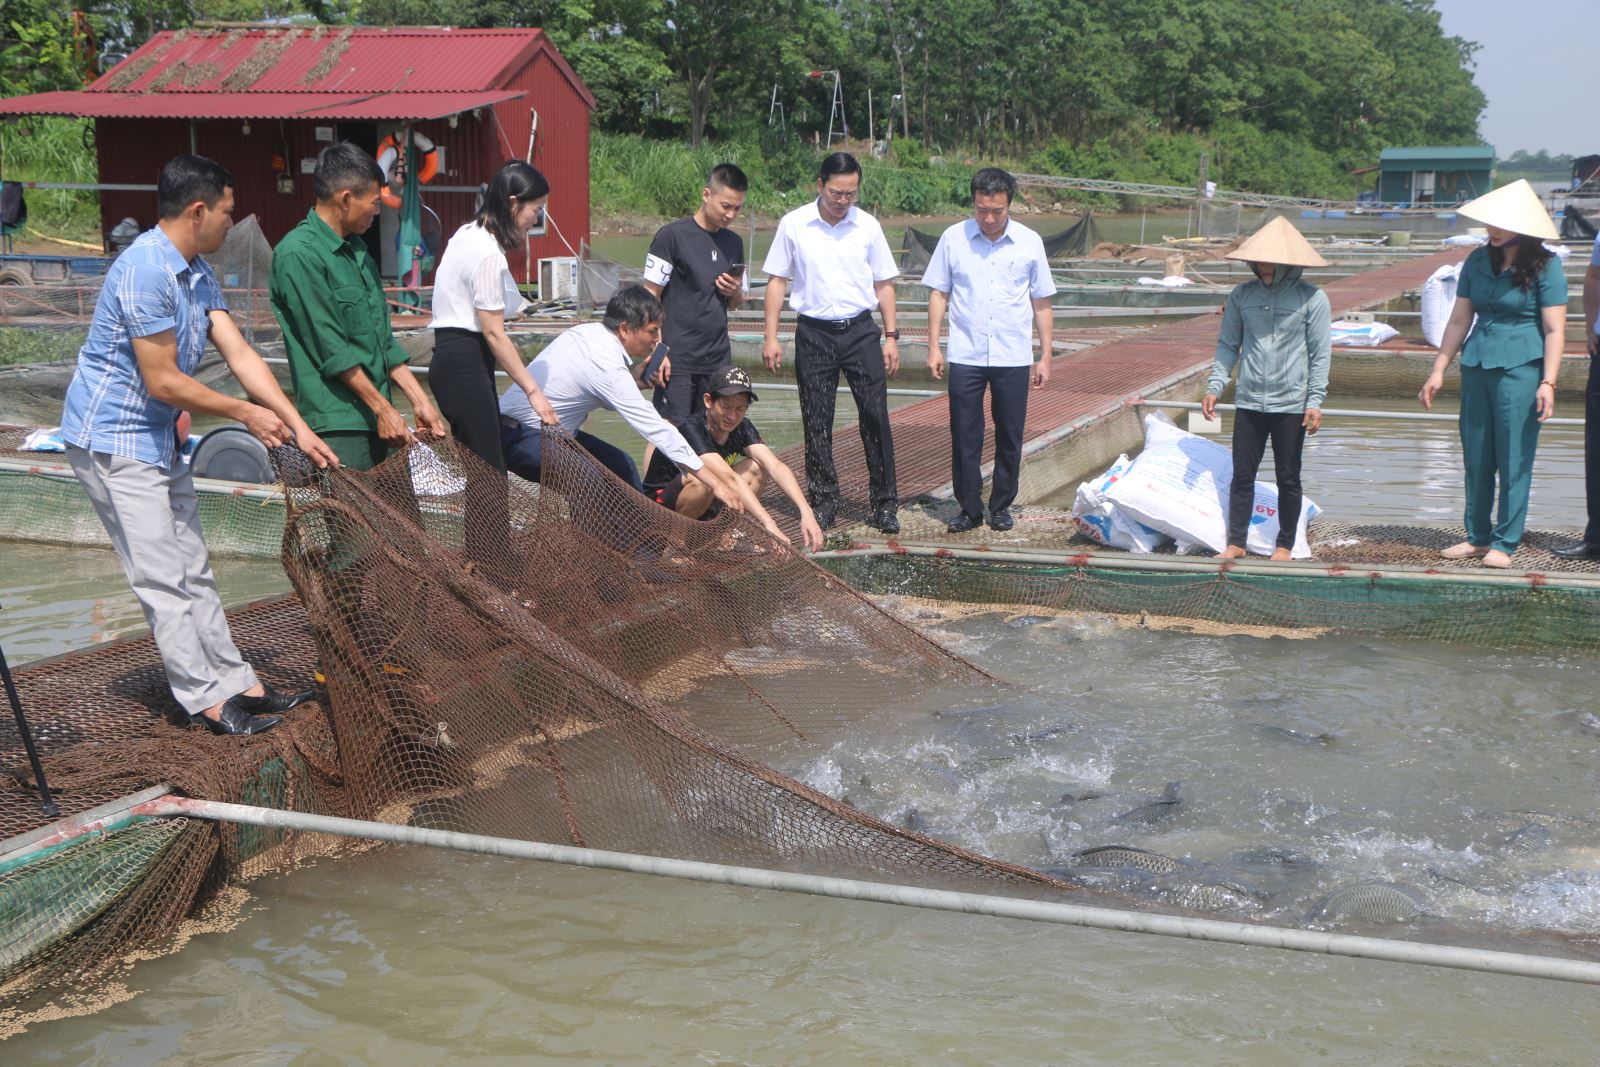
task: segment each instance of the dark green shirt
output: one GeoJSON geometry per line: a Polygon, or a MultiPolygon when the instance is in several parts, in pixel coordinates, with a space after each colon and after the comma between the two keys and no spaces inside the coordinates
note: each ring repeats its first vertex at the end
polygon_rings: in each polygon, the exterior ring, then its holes
{"type": "Polygon", "coordinates": [[[390,369],[405,364],[408,358],[393,336],[379,272],[360,235],[341,240],[313,209],[274,249],[270,278],[270,300],[283,332],[297,408],[313,432],[377,431],[376,417],[351,389],[338,380],[338,374],[360,366],[385,398],[390,397],[390,369]]]}
{"type": "Polygon", "coordinates": [[[1487,246],[1473,251],[1463,264],[1458,281],[1457,298],[1469,300],[1477,317],[1460,351],[1461,366],[1503,370],[1543,359],[1544,345],[1541,312],[1545,307],[1567,307],[1568,287],[1560,258],[1552,255],[1526,291],[1513,285],[1514,270],[1508,266],[1496,274],[1491,266],[1487,246]]]}

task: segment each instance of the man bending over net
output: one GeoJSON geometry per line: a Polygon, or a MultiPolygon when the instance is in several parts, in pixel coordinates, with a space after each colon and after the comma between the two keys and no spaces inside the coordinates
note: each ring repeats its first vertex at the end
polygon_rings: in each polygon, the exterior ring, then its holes
{"type": "MultiPolygon", "coordinates": [[[[586,323],[567,330],[530,364],[529,371],[558,415],[562,428],[618,477],[643,493],[636,464],[625,451],[580,430],[588,415],[596,409],[614,410],[637,432],[724,507],[749,512],[775,537],[788,541],[757,502],[747,483],[723,463],[720,471],[708,465],[677,430],[641,396],[639,380],[630,372],[630,362],[647,357],[659,342],[663,314],[661,302],[643,286],[622,287],[610,299],[602,322],[586,323]]],[[[535,482],[540,476],[543,430],[524,393],[512,387],[501,397],[502,445],[510,471],[535,482]]]]}

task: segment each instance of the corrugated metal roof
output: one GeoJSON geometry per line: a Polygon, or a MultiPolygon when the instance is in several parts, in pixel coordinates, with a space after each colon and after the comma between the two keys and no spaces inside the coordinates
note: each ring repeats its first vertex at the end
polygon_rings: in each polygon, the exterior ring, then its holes
{"type": "Polygon", "coordinates": [[[526,96],[522,91],[502,90],[497,91],[354,94],[318,92],[282,93],[248,92],[222,93],[120,93],[77,91],[58,91],[0,101],[0,115],[66,115],[97,118],[255,119],[421,120],[436,119],[526,96]]]}
{"type": "Polygon", "coordinates": [[[456,92],[492,89],[531,53],[543,35],[539,29],[457,29],[445,27],[318,27],[162,32],[86,88],[88,92],[198,93],[235,92],[456,92]]]}
{"type": "Polygon", "coordinates": [[[595,99],[539,29],[459,29],[448,27],[315,27],[163,31],[84,90],[37,94],[0,101],[0,114],[59,114],[95,117],[182,118],[276,118],[417,119],[436,118],[522,95],[483,96],[499,90],[542,51],[591,108],[595,99]]]}
{"type": "Polygon", "coordinates": [[[1493,162],[1495,149],[1488,145],[1469,146],[1384,148],[1380,153],[1380,162],[1384,164],[1395,162],[1412,162],[1426,160],[1477,161],[1493,162]]]}

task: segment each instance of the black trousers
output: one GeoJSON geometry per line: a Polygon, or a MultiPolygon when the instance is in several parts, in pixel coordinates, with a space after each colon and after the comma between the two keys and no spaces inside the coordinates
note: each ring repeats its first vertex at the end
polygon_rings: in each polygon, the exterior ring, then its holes
{"type": "Polygon", "coordinates": [[[501,444],[501,428],[494,374],[494,358],[482,333],[445,327],[436,331],[429,383],[441,414],[449,421],[453,438],[492,469],[492,473],[469,465],[464,527],[465,548],[469,557],[483,564],[496,564],[509,548],[509,510],[506,478],[507,466],[501,444]]]}
{"type": "Polygon", "coordinates": [[[1011,506],[1017,494],[1031,366],[989,367],[951,362],[947,363],[949,408],[952,448],[952,480],[955,498],[965,514],[977,520],[983,517],[981,459],[984,434],[983,396],[987,388],[995,434],[994,463],[989,504],[991,515],[1011,506]]]}
{"type": "Polygon", "coordinates": [[[836,508],[839,502],[839,489],[833,455],[833,426],[836,392],[841,371],[847,380],[858,411],[859,428],[869,473],[871,505],[875,509],[896,507],[898,498],[887,399],[887,376],[876,321],[868,317],[840,332],[799,322],[795,335],[795,363],[805,443],[805,467],[808,497],[814,509],[836,508]]]}
{"type": "Polygon", "coordinates": [[[1227,541],[1230,546],[1244,547],[1254,508],[1254,485],[1269,437],[1272,445],[1279,505],[1277,547],[1293,549],[1302,503],[1301,464],[1305,432],[1303,412],[1269,413],[1236,408],[1232,443],[1233,473],[1230,491],[1227,541]]]}
{"type": "Polygon", "coordinates": [[[731,362],[731,358],[723,363],[703,371],[694,370],[687,366],[680,368],[674,365],[666,388],[655,388],[652,399],[655,409],[672,426],[681,426],[684,421],[704,411],[704,394],[716,372],[731,362]]]}
{"type": "Polygon", "coordinates": [[[1600,358],[1591,358],[1586,387],[1584,445],[1586,488],[1587,522],[1584,540],[1590,543],[1600,543],[1600,358]]]}

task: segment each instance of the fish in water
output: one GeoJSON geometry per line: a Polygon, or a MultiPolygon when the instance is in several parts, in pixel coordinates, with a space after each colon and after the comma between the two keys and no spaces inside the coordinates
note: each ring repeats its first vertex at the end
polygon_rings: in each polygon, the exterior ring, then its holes
{"type": "Polygon", "coordinates": [[[1006,619],[1005,625],[1014,628],[1025,628],[1054,621],[1051,617],[1039,615],[1019,615],[1006,619]]]}
{"type": "Polygon", "coordinates": [[[913,807],[908,809],[901,818],[901,825],[907,830],[921,834],[926,834],[929,828],[927,822],[921,817],[917,808],[913,807]]]}
{"type": "Polygon", "coordinates": [[[1325,746],[1332,745],[1336,739],[1334,734],[1320,731],[1316,732],[1260,722],[1253,722],[1246,724],[1263,735],[1273,739],[1306,745],[1316,745],[1325,746]]]}
{"type": "Polygon", "coordinates": [[[1270,894],[1236,882],[1203,880],[1191,878],[1163,879],[1158,885],[1156,894],[1159,899],[1174,906],[1201,911],[1253,911],[1265,906],[1270,899],[1270,894]]]}
{"type": "Polygon", "coordinates": [[[1316,861],[1291,849],[1275,846],[1264,846],[1237,853],[1232,859],[1241,866],[1298,868],[1318,866],[1316,861]]]}
{"type": "Polygon", "coordinates": [[[1068,806],[1094,800],[1103,799],[1107,794],[1091,790],[1075,793],[1063,793],[1056,806],[1068,806]]]}
{"type": "Polygon", "coordinates": [[[1384,882],[1366,882],[1339,888],[1329,893],[1314,905],[1309,914],[1311,920],[1357,919],[1380,923],[1393,923],[1406,922],[1426,912],[1426,903],[1412,890],[1392,883],[1384,882]]]}
{"type": "Polygon", "coordinates": [[[913,771],[928,785],[951,792],[959,792],[965,783],[959,773],[944,764],[925,760],[914,765],[913,771]]]}
{"type": "Polygon", "coordinates": [[[1133,867],[1160,875],[1169,874],[1179,869],[1180,861],[1164,855],[1135,847],[1118,845],[1109,845],[1083,849],[1073,854],[1073,867],[1112,868],[1133,867]]]}
{"type": "Polygon", "coordinates": [[[1111,823],[1123,825],[1155,825],[1169,818],[1177,813],[1183,802],[1180,796],[1180,782],[1168,782],[1160,799],[1144,804],[1114,817],[1111,823]]]}
{"type": "Polygon", "coordinates": [[[1062,722],[1046,726],[1030,727],[1022,732],[1010,735],[1009,740],[1012,745],[1030,746],[1038,742],[1049,740],[1073,731],[1075,727],[1071,724],[1062,722]]]}
{"type": "Polygon", "coordinates": [[[1517,855],[1535,855],[1549,850],[1553,844],[1553,835],[1547,827],[1538,823],[1529,822],[1503,835],[1497,843],[1498,847],[1505,852],[1517,855]]]}

